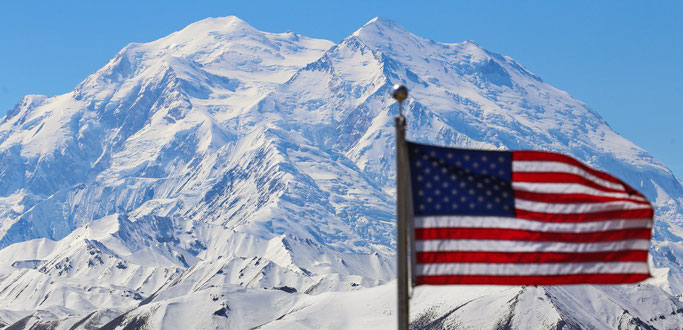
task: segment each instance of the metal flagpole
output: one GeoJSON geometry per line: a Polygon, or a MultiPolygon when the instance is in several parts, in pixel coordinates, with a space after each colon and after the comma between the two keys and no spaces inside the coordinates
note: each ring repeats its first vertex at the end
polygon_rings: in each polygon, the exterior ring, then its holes
{"type": "Polygon", "coordinates": [[[406,131],[406,120],[402,113],[402,103],[408,98],[408,89],[403,85],[394,85],[391,96],[399,102],[399,114],[395,117],[396,137],[396,160],[397,182],[397,243],[398,265],[398,330],[409,330],[408,259],[408,213],[409,215],[408,202],[409,193],[408,168],[409,164],[407,146],[405,139],[406,131]]]}

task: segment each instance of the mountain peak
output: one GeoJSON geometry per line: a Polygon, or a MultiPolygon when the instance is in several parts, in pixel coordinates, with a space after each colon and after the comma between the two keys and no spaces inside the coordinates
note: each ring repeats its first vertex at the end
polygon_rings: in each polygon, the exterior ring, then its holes
{"type": "Polygon", "coordinates": [[[261,32],[236,16],[228,16],[226,17],[215,17],[207,18],[189,25],[181,30],[163,39],[169,38],[171,40],[177,39],[184,40],[194,40],[203,36],[216,35],[247,34],[261,32]]]}
{"type": "Polygon", "coordinates": [[[426,48],[434,48],[436,53],[447,51],[448,48],[453,48],[475,54],[481,57],[488,57],[488,51],[476,42],[472,40],[467,40],[460,43],[442,43],[422,38],[410,32],[397,22],[383,17],[375,17],[369,21],[359,29],[352,34],[351,38],[356,38],[360,40],[365,44],[376,50],[382,51],[386,51],[396,56],[402,56],[409,52],[417,51],[423,53],[426,48]]]}
{"type": "Polygon", "coordinates": [[[398,23],[389,19],[381,17],[375,17],[369,21],[351,35],[363,39],[370,38],[389,38],[393,36],[397,36],[411,33],[409,32],[398,23]]]}
{"type": "Polygon", "coordinates": [[[390,19],[383,17],[379,17],[379,16],[372,19],[366,23],[363,27],[365,27],[371,25],[376,25],[390,27],[398,27],[402,29],[402,28],[399,23],[390,19]]]}
{"type": "Polygon", "coordinates": [[[208,18],[190,25],[186,28],[189,28],[196,25],[204,27],[216,28],[225,31],[248,30],[257,30],[250,25],[236,16],[229,16],[225,17],[208,18]]]}
{"type": "Polygon", "coordinates": [[[357,40],[374,50],[389,54],[404,54],[421,45],[429,41],[411,33],[398,23],[390,19],[379,17],[375,17],[351,35],[345,40],[357,40]]]}

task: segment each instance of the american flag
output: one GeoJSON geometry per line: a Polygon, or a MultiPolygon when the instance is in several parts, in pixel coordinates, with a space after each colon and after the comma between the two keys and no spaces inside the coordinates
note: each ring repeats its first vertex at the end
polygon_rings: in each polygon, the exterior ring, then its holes
{"type": "Polygon", "coordinates": [[[654,210],[644,196],[614,176],[591,168],[571,157],[556,153],[536,151],[485,151],[438,147],[408,142],[414,228],[414,268],[417,284],[467,284],[546,285],[589,283],[600,284],[633,283],[649,278],[647,259],[654,210]]]}

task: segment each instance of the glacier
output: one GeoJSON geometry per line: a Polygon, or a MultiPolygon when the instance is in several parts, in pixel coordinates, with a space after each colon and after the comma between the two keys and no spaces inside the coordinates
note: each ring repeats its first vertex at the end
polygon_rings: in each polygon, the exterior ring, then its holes
{"type": "Polygon", "coordinates": [[[128,45],[70,92],[59,96],[28,95],[0,120],[0,327],[66,329],[157,328],[161,329],[286,328],[389,328],[395,324],[394,118],[398,108],[389,95],[391,85],[404,82],[412,93],[405,105],[409,140],[468,148],[549,150],[566,153],[617,176],[645,194],[656,207],[656,218],[650,251],[653,278],[634,286],[504,287],[478,286],[417,287],[412,297],[412,328],[549,329],[613,328],[618,329],[675,329],[683,323],[683,182],[653,156],[616,133],[594,109],[551,86],[512,59],[489,51],[472,41],[449,44],[419,38],[389,19],[375,18],[337,44],[292,33],[270,33],[257,30],[235,16],[205,19],[153,42],[128,45]]]}

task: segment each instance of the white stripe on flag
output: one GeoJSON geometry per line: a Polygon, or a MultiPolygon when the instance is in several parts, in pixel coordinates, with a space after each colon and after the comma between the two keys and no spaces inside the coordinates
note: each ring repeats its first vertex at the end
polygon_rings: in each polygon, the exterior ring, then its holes
{"type": "Polygon", "coordinates": [[[574,223],[555,223],[535,221],[508,217],[480,216],[423,216],[414,218],[414,224],[415,228],[495,228],[514,229],[547,232],[560,232],[571,233],[594,232],[613,230],[641,228],[651,228],[651,219],[618,219],[614,220],[574,223]]]}
{"type": "Polygon", "coordinates": [[[649,246],[649,240],[645,239],[636,239],[608,242],[586,243],[546,242],[522,241],[494,240],[477,240],[468,239],[464,240],[415,240],[416,251],[420,252],[459,251],[511,252],[572,252],[576,253],[591,252],[602,252],[628,250],[648,250],[649,246]]]}
{"type": "Polygon", "coordinates": [[[565,163],[549,161],[512,161],[512,168],[513,172],[545,172],[568,173],[581,176],[601,186],[617,190],[625,190],[623,185],[605,180],[597,177],[581,168],[565,163]]]}
{"type": "Polygon", "coordinates": [[[650,205],[625,201],[580,204],[582,203],[561,204],[557,203],[547,203],[515,199],[515,208],[528,211],[548,213],[563,214],[588,213],[625,210],[646,209],[650,209],[650,205]]]}
{"type": "Polygon", "coordinates": [[[523,275],[557,275],[580,274],[600,274],[631,273],[648,274],[649,272],[647,262],[589,262],[587,263],[562,263],[540,264],[529,263],[525,264],[518,264],[506,263],[502,264],[480,263],[444,263],[422,264],[416,265],[416,272],[418,276],[423,275],[523,275]]]}
{"type": "Polygon", "coordinates": [[[570,194],[587,194],[597,196],[620,198],[628,198],[641,201],[645,201],[647,200],[639,196],[631,195],[624,193],[606,192],[576,183],[544,183],[522,182],[514,182],[513,180],[512,185],[513,189],[539,193],[570,194]]]}

